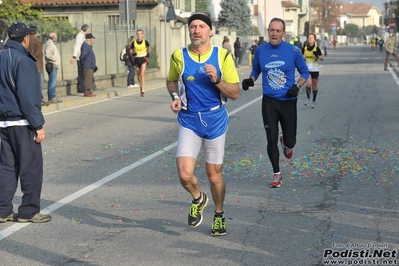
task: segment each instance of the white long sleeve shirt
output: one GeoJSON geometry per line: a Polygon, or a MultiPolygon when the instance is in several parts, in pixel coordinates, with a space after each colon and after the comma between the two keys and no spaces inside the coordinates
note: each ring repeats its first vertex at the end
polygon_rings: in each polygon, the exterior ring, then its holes
{"type": "Polygon", "coordinates": [[[76,35],[76,38],[73,53],[73,57],[75,57],[78,61],[81,51],[81,47],[83,43],[85,40],[85,34],[81,31],[76,35]]]}

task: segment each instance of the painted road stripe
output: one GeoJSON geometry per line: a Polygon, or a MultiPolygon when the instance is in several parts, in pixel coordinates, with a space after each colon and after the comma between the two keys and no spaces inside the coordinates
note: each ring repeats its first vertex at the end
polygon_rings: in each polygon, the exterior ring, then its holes
{"type": "MultiPolygon", "coordinates": [[[[78,198],[111,181],[132,170],[137,167],[142,165],[147,162],[152,160],[158,156],[161,155],[177,146],[177,141],[165,147],[142,159],[140,159],[132,164],[121,169],[93,183],[58,201],[52,204],[41,211],[42,214],[49,214],[62,207],[77,199],[78,198]]],[[[0,241],[4,239],[14,233],[18,231],[31,224],[32,223],[16,223],[0,232],[0,241]]],[[[233,115],[260,100],[263,97],[261,96],[257,98],[234,110],[234,111],[229,112],[229,115],[233,115]]]]}

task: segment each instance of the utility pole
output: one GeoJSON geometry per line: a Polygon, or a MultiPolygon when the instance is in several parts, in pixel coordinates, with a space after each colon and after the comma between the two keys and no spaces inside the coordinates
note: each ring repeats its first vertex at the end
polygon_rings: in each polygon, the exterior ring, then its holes
{"type": "Polygon", "coordinates": [[[165,79],[167,76],[167,69],[166,65],[168,61],[167,60],[169,55],[166,53],[168,53],[168,49],[167,42],[168,44],[167,33],[167,26],[166,28],[167,20],[166,16],[167,12],[167,7],[166,2],[165,0],[163,1],[164,7],[164,24],[165,44],[165,62],[165,79]]]}
{"type": "Polygon", "coordinates": [[[309,33],[313,32],[312,31],[311,28],[312,22],[311,24],[312,17],[312,13],[311,4],[312,0],[309,0],[309,33]]]}
{"type": "Polygon", "coordinates": [[[127,38],[131,37],[130,36],[130,22],[131,20],[135,21],[137,18],[137,9],[136,0],[120,0],[119,3],[119,12],[120,20],[122,21],[126,21],[127,29],[127,38]]]}
{"type": "Polygon", "coordinates": [[[127,39],[131,38],[130,37],[130,17],[129,12],[130,14],[129,9],[129,0],[126,0],[126,14],[127,30],[127,39]]]}

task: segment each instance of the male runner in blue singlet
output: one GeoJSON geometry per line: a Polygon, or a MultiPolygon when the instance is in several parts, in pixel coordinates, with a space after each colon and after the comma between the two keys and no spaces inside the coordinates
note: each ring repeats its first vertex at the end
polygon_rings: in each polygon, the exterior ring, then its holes
{"type": "Polygon", "coordinates": [[[216,236],[226,235],[226,225],[223,208],[226,187],[222,175],[222,170],[226,133],[229,120],[228,114],[225,104],[228,98],[235,100],[239,97],[238,75],[232,55],[225,49],[211,45],[210,40],[213,34],[211,18],[203,13],[195,13],[188,19],[191,44],[175,51],[171,56],[169,73],[167,77],[167,88],[172,98],[171,110],[178,115],[179,131],[176,160],[181,184],[193,197],[188,220],[189,227],[197,227],[202,221],[202,212],[209,200],[206,194],[201,191],[198,180],[194,173],[197,162],[197,157],[202,146],[205,154],[206,170],[210,184],[211,192],[215,207],[214,221],[212,227],[211,235],[216,236]]]}

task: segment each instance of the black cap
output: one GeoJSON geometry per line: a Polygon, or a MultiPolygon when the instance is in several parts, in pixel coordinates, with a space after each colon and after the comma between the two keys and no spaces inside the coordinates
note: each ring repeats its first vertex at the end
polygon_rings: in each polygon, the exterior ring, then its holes
{"type": "Polygon", "coordinates": [[[36,34],[37,32],[37,27],[35,26],[30,26],[29,29],[29,33],[32,34],[36,34]]]}
{"type": "Polygon", "coordinates": [[[30,33],[30,32],[29,28],[23,23],[21,22],[15,22],[9,27],[8,31],[8,35],[11,40],[19,41],[24,40],[22,39],[30,33]]]}
{"type": "Polygon", "coordinates": [[[95,39],[95,38],[91,33],[87,33],[89,34],[86,34],[86,39],[95,39]]]}

